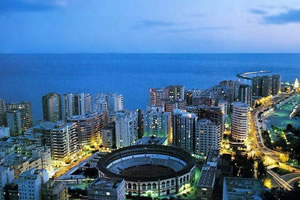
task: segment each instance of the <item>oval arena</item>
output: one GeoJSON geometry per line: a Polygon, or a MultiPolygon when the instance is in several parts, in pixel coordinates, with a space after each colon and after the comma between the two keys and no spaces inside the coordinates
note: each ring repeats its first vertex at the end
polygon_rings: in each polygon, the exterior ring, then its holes
{"type": "Polygon", "coordinates": [[[112,178],[120,178],[126,180],[126,192],[131,195],[156,197],[174,194],[176,194],[191,187],[194,182],[195,164],[191,155],[185,151],[179,148],[169,146],[155,145],[135,145],[116,150],[100,159],[98,165],[101,176],[112,178]]]}

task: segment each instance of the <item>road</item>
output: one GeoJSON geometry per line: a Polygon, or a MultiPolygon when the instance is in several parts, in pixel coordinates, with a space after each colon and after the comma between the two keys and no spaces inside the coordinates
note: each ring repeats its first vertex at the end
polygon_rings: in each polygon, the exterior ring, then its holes
{"type": "MultiPolygon", "coordinates": [[[[275,151],[265,146],[262,135],[261,130],[260,130],[262,125],[261,124],[259,117],[258,118],[259,113],[263,112],[267,110],[287,97],[285,96],[287,95],[279,95],[276,97],[274,97],[262,103],[262,105],[255,109],[251,111],[250,116],[250,128],[249,135],[252,140],[249,144],[251,148],[254,152],[256,155],[260,154],[263,156],[265,161],[264,164],[268,166],[270,165],[274,165],[281,168],[291,171],[295,173],[300,173],[300,169],[292,167],[282,162],[281,156],[282,157],[288,156],[287,155],[281,152],[275,151]]],[[[288,182],[284,180],[278,175],[272,171],[271,170],[267,170],[268,174],[270,174],[277,183],[287,190],[291,190],[293,188],[288,182]]],[[[293,94],[288,94],[291,95],[293,94]]]]}

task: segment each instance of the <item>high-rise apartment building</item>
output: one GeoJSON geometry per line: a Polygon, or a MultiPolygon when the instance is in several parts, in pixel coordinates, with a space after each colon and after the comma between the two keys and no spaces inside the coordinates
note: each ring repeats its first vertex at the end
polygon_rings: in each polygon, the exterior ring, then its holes
{"type": "Polygon", "coordinates": [[[61,99],[61,95],[59,95],[55,93],[49,93],[42,97],[43,111],[43,117],[45,121],[49,121],[53,122],[62,120],[62,112],[61,99]]]}
{"type": "Polygon", "coordinates": [[[0,126],[6,126],[6,105],[4,100],[0,99],[0,126]]]}
{"type": "Polygon", "coordinates": [[[196,127],[196,131],[195,135],[196,139],[195,146],[195,153],[197,154],[204,155],[208,155],[208,153],[212,150],[220,150],[221,143],[222,137],[222,129],[221,124],[218,124],[214,123],[207,119],[201,119],[197,121],[196,127]]]}
{"type": "Polygon", "coordinates": [[[276,95],[280,92],[278,91],[281,91],[281,79],[280,75],[278,75],[274,74],[273,76],[272,74],[272,95],[276,95]]]}
{"type": "Polygon", "coordinates": [[[174,145],[182,148],[192,153],[194,153],[195,149],[195,131],[197,118],[196,114],[187,112],[183,110],[175,109],[173,114],[173,118],[172,122],[173,128],[172,135],[170,139],[174,145]]]}
{"type": "Polygon", "coordinates": [[[120,148],[132,145],[135,141],[137,138],[137,134],[138,134],[137,130],[138,118],[137,112],[130,112],[128,113],[122,112],[118,113],[117,114],[116,121],[115,121],[116,141],[116,147],[119,148],[120,148]]]}
{"type": "Polygon", "coordinates": [[[108,93],[106,96],[108,108],[109,113],[110,112],[118,112],[124,110],[124,102],[123,95],[112,93],[108,93]]]}
{"type": "Polygon", "coordinates": [[[168,86],[164,88],[163,87],[164,93],[164,98],[167,99],[173,100],[176,101],[180,101],[184,100],[184,86],[176,85],[170,85],[172,86],[168,86]]]}
{"type": "Polygon", "coordinates": [[[234,101],[235,95],[235,88],[236,82],[231,80],[225,80],[219,83],[221,87],[222,86],[226,92],[227,96],[225,100],[229,102],[230,103],[232,103],[234,101]]]}
{"type": "Polygon", "coordinates": [[[137,129],[138,135],[138,139],[141,139],[143,137],[144,133],[144,117],[143,113],[141,109],[137,109],[138,117],[138,122],[137,127],[138,131],[137,129]]]}
{"type": "Polygon", "coordinates": [[[112,113],[122,111],[124,110],[124,100],[123,95],[114,93],[99,93],[94,95],[93,96],[93,111],[96,112],[102,113],[107,111],[110,113],[112,113]]]}
{"type": "Polygon", "coordinates": [[[78,143],[81,148],[86,145],[97,145],[99,146],[101,142],[101,130],[103,127],[103,114],[99,113],[88,113],[90,114],[82,115],[78,115],[70,117],[67,121],[70,122],[74,123],[75,125],[76,130],[78,139],[78,143]]]}
{"type": "Polygon", "coordinates": [[[223,115],[222,108],[215,106],[190,106],[192,107],[187,107],[187,111],[193,113],[194,113],[197,115],[198,119],[207,119],[211,121],[216,124],[220,124],[224,125],[223,119],[223,115]]]}
{"type": "Polygon", "coordinates": [[[149,91],[149,99],[150,105],[159,106],[161,106],[161,99],[165,98],[164,97],[164,92],[162,88],[156,88],[158,89],[151,88],[149,91]]]}
{"type": "Polygon", "coordinates": [[[17,109],[12,109],[6,112],[7,126],[9,127],[10,131],[10,136],[16,136],[21,135],[23,131],[22,130],[22,123],[21,112],[17,109]]]}
{"type": "Polygon", "coordinates": [[[272,77],[268,76],[263,76],[261,77],[262,89],[262,96],[265,97],[272,95],[272,77]]]}
{"type": "Polygon", "coordinates": [[[184,107],[185,103],[184,101],[185,97],[185,91],[183,86],[176,85],[173,85],[162,88],[152,89],[149,90],[149,95],[150,105],[155,106],[163,106],[165,112],[173,112],[174,109],[181,109],[184,107]]]}
{"type": "Polygon", "coordinates": [[[31,128],[33,124],[32,110],[32,106],[31,102],[22,102],[18,103],[7,103],[6,106],[6,110],[9,111],[13,110],[17,110],[19,111],[21,115],[21,119],[22,129],[23,132],[29,128],[31,128]]]}
{"type": "Polygon", "coordinates": [[[115,147],[116,143],[115,126],[113,122],[110,126],[104,128],[103,127],[101,132],[102,134],[102,145],[107,148],[111,148],[115,147]]]}
{"type": "Polygon", "coordinates": [[[281,79],[280,75],[274,74],[271,76],[256,76],[252,78],[252,94],[253,96],[262,97],[266,97],[270,95],[275,95],[279,93],[280,90],[281,92],[281,79]]]}
{"type": "Polygon", "coordinates": [[[256,97],[258,97],[262,96],[262,87],[261,78],[260,76],[256,76],[252,78],[252,95],[256,97]]]}
{"type": "Polygon", "coordinates": [[[232,122],[232,127],[231,132],[232,130],[232,136],[233,140],[240,142],[244,142],[247,138],[248,137],[249,125],[248,126],[249,120],[249,109],[250,109],[249,105],[241,102],[235,102],[233,103],[232,122]]]}
{"type": "Polygon", "coordinates": [[[69,94],[64,94],[63,104],[64,112],[64,119],[66,120],[71,117],[75,115],[84,115],[90,112],[91,112],[91,107],[92,99],[90,94],[82,93],[67,93],[69,94]]]}
{"type": "Polygon", "coordinates": [[[171,113],[169,112],[161,112],[157,110],[150,110],[152,111],[148,111],[144,116],[144,136],[148,136],[163,137],[168,138],[170,130],[171,130],[171,113]]]}
{"type": "Polygon", "coordinates": [[[93,95],[92,102],[92,111],[94,112],[103,113],[107,111],[108,111],[108,104],[106,99],[106,95],[103,93],[100,93],[93,95]]]}
{"type": "Polygon", "coordinates": [[[252,97],[252,89],[250,85],[244,84],[239,84],[238,89],[238,91],[235,101],[238,101],[251,105],[252,97]]]}
{"type": "Polygon", "coordinates": [[[51,155],[52,159],[57,160],[62,160],[72,155],[78,151],[78,138],[76,128],[74,123],[68,123],[61,121],[57,122],[45,122],[39,125],[34,127],[33,130],[35,132],[39,132],[44,134],[46,145],[50,147],[51,151],[51,155]]]}

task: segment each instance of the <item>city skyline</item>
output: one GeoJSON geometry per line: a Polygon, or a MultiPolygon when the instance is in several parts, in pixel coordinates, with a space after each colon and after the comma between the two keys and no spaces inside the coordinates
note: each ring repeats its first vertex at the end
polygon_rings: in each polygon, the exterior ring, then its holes
{"type": "Polygon", "coordinates": [[[300,87],[299,83],[300,45],[300,0],[211,0],[0,0],[0,200],[187,200],[271,200],[278,199],[298,200],[300,193],[300,87]]]}

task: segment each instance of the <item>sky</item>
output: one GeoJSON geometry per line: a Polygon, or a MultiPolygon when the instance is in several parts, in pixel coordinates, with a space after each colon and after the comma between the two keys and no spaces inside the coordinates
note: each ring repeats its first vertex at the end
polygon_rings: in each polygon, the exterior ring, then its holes
{"type": "Polygon", "coordinates": [[[0,0],[0,53],[300,53],[300,0],[170,0],[0,0]]]}

